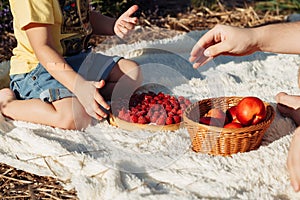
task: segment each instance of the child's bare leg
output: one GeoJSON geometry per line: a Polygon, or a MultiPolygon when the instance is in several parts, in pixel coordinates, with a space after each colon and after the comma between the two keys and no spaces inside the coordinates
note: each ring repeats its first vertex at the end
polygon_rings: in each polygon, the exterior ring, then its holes
{"type": "Polygon", "coordinates": [[[76,129],[80,130],[86,128],[91,122],[91,117],[86,113],[84,109],[76,98],[71,97],[58,100],[52,103],[45,103],[39,99],[21,100],[17,100],[14,98],[9,97],[9,95],[3,95],[6,91],[0,90],[0,99],[1,111],[5,116],[13,119],[46,125],[64,129],[76,129]]]}
{"type": "Polygon", "coordinates": [[[125,59],[121,59],[112,70],[109,76],[105,86],[102,90],[101,88],[101,93],[106,99],[110,99],[115,86],[120,80],[121,86],[124,86],[124,89],[120,88],[118,88],[118,95],[119,97],[123,97],[128,94],[128,91],[136,90],[134,89],[142,84],[142,77],[141,70],[137,63],[133,61],[125,59]]]}
{"type": "Polygon", "coordinates": [[[294,120],[298,127],[300,124],[300,96],[293,95],[289,95],[283,92],[281,92],[276,95],[277,107],[280,113],[284,116],[289,117],[294,120]]]}

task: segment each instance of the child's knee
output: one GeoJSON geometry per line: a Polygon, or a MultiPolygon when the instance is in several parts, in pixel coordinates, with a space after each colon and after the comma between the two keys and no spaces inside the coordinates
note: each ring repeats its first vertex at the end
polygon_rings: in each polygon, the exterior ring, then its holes
{"type": "Polygon", "coordinates": [[[120,63],[120,67],[121,71],[125,74],[131,79],[134,81],[140,82],[142,79],[142,74],[141,69],[139,65],[139,64],[134,61],[125,59],[124,61],[120,63]]]}
{"type": "Polygon", "coordinates": [[[90,124],[92,119],[91,118],[86,112],[80,112],[80,114],[77,110],[77,112],[72,112],[64,113],[60,118],[60,120],[58,120],[59,125],[57,126],[63,129],[74,130],[82,130],[86,128],[90,124]]]}

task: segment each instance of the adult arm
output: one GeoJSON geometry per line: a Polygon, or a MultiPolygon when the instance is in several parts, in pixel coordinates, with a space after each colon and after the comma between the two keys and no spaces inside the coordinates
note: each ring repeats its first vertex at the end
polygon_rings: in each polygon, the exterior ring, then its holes
{"type": "Polygon", "coordinates": [[[288,54],[300,53],[300,48],[297,44],[297,41],[300,35],[300,22],[295,22],[291,23],[284,23],[268,25],[254,28],[241,28],[223,25],[218,25],[216,26],[201,37],[192,49],[190,57],[190,61],[194,63],[195,68],[200,66],[217,56],[222,55],[241,56],[250,54],[256,51],[272,52],[277,53],[290,53],[288,54]]]}

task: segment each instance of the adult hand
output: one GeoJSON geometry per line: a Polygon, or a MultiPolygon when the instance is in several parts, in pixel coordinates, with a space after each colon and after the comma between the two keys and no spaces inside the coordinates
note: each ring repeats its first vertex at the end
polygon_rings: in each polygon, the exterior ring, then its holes
{"type": "Polygon", "coordinates": [[[132,30],[133,30],[138,21],[137,17],[130,17],[138,10],[138,6],[136,5],[135,5],[131,7],[117,19],[115,23],[114,30],[115,33],[118,37],[123,38],[132,30]]]}
{"type": "Polygon", "coordinates": [[[297,192],[300,190],[300,144],[300,127],[297,127],[295,131],[291,142],[290,147],[288,154],[287,165],[288,171],[290,175],[290,178],[291,184],[294,190],[297,192]]]}
{"type": "Polygon", "coordinates": [[[92,117],[96,119],[101,120],[107,117],[107,115],[105,111],[101,109],[100,105],[101,107],[102,105],[103,109],[109,110],[111,108],[110,107],[106,102],[102,96],[100,95],[99,91],[103,86],[104,88],[105,82],[102,80],[98,82],[94,81],[85,81],[81,83],[76,86],[75,94],[87,113],[92,117]]]}
{"type": "Polygon", "coordinates": [[[241,28],[223,25],[216,25],[215,27],[203,35],[195,45],[192,50],[190,54],[190,59],[189,57],[190,62],[194,62],[193,67],[196,68],[203,65],[215,57],[222,54],[223,55],[240,56],[250,54],[258,50],[257,46],[257,42],[258,36],[256,33],[255,29],[251,29],[241,28]]]}

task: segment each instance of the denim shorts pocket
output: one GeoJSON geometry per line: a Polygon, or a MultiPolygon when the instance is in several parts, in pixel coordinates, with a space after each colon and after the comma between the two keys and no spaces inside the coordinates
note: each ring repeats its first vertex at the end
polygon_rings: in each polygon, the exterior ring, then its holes
{"type": "Polygon", "coordinates": [[[19,99],[23,100],[26,99],[30,99],[35,98],[37,97],[35,93],[40,90],[41,90],[36,82],[37,76],[40,70],[37,68],[31,72],[23,74],[11,75],[11,81],[10,86],[11,88],[14,92],[18,100],[19,99]]]}

